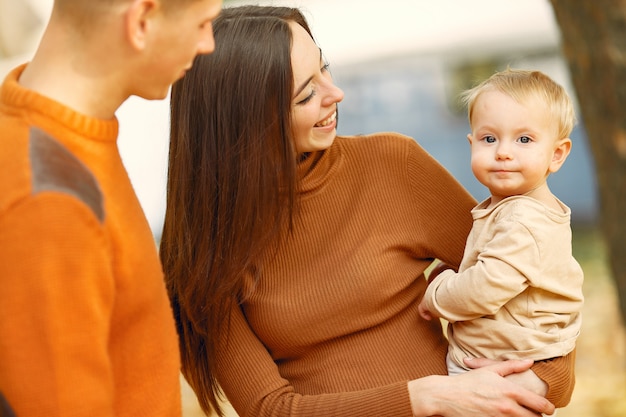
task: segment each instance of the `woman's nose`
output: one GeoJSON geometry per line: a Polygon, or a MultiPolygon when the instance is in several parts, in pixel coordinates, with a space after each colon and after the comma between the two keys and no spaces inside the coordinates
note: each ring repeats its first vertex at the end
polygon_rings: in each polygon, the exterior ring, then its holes
{"type": "Polygon", "coordinates": [[[327,87],[323,103],[325,106],[334,104],[342,101],[344,97],[344,91],[338,87],[331,81],[327,84],[327,87]]]}

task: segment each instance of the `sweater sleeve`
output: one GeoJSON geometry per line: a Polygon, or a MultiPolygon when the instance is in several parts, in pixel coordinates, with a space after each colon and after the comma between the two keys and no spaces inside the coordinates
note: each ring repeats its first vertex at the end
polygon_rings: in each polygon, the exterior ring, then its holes
{"type": "Polygon", "coordinates": [[[102,226],[90,210],[76,199],[66,194],[45,192],[30,197],[3,213],[0,219],[0,276],[3,280],[0,295],[0,388],[17,414],[27,416],[81,416],[86,415],[113,416],[114,391],[111,364],[108,356],[109,326],[111,311],[114,301],[111,261],[102,226]]]}
{"type": "Polygon", "coordinates": [[[227,347],[220,356],[218,362],[218,380],[227,398],[241,417],[286,416],[298,416],[356,417],[365,415],[407,417],[412,417],[407,381],[403,381],[389,385],[362,391],[311,395],[304,395],[297,393],[287,380],[281,377],[277,368],[265,347],[254,334],[247,323],[241,310],[237,308],[233,312],[230,322],[230,328],[227,347]]]}
{"type": "Polygon", "coordinates": [[[461,262],[467,237],[472,225],[471,209],[475,206],[476,201],[454,177],[416,142],[412,139],[407,142],[407,177],[410,182],[411,196],[410,200],[416,213],[415,219],[418,223],[414,230],[415,235],[419,242],[425,246],[429,255],[457,268],[461,262]]]}
{"type": "Polygon", "coordinates": [[[571,399],[575,384],[575,366],[576,348],[575,350],[564,356],[535,362],[531,368],[539,378],[543,380],[548,386],[548,391],[546,398],[554,404],[558,409],[567,406],[571,399]]]}

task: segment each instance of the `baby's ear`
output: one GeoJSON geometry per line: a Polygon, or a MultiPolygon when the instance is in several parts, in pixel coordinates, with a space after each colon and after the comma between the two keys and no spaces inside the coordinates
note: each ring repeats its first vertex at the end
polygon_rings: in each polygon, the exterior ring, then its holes
{"type": "Polygon", "coordinates": [[[552,160],[549,169],[550,173],[554,173],[558,171],[561,167],[565,161],[571,150],[572,142],[570,138],[564,138],[558,140],[554,150],[552,160]]]}
{"type": "Polygon", "coordinates": [[[467,136],[468,141],[470,145],[471,145],[473,141],[473,137],[471,133],[470,132],[467,136]]]}

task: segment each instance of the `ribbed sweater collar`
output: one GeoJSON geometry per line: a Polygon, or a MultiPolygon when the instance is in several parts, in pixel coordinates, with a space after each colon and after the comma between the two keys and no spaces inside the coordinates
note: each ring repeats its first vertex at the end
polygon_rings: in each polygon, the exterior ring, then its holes
{"type": "Polygon", "coordinates": [[[117,118],[106,120],[94,118],[80,113],[56,101],[21,86],[17,81],[27,64],[23,64],[10,72],[7,76],[0,90],[0,103],[5,111],[12,113],[30,113],[38,120],[44,120],[56,128],[67,129],[82,137],[89,138],[99,141],[117,141],[119,127],[117,118]]]}
{"type": "Polygon", "coordinates": [[[336,137],[332,145],[327,149],[311,153],[303,160],[298,163],[297,170],[299,181],[300,192],[303,197],[307,197],[315,194],[319,192],[332,181],[336,173],[342,166],[344,159],[344,155],[342,151],[341,141],[341,137],[336,137]]]}

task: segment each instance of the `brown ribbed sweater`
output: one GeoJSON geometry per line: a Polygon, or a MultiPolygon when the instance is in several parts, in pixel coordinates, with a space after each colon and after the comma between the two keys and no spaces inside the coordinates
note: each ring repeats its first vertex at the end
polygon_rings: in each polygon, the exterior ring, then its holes
{"type": "MultiPolygon", "coordinates": [[[[388,133],[367,136],[338,138],[328,150],[314,154],[299,166],[302,192],[301,210],[293,233],[264,265],[258,283],[249,282],[246,288],[249,298],[233,313],[228,348],[219,358],[219,384],[240,416],[412,416],[406,381],[433,374],[446,374],[445,359],[447,344],[438,321],[425,321],[420,318],[417,307],[426,287],[423,272],[435,257],[456,266],[460,264],[467,235],[472,225],[471,210],[476,202],[447,171],[409,137],[388,133]]],[[[571,386],[560,387],[556,382],[573,373],[570,359],[535,366],[535,371],[550,383],[551,400],[569,398],[571,386]]]]}

